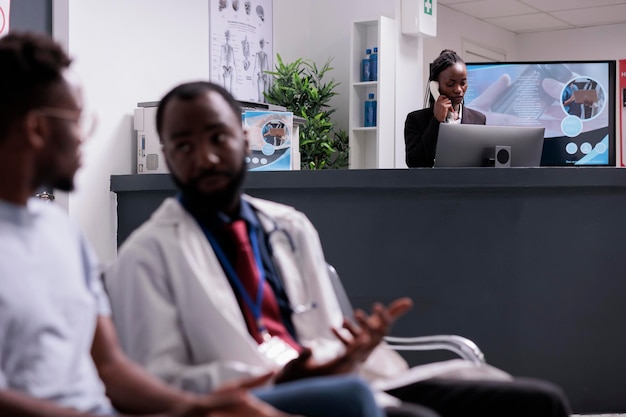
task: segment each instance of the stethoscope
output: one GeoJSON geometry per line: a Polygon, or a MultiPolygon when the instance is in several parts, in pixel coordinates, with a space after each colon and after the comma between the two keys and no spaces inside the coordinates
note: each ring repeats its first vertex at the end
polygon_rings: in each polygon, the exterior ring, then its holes
{"type": "MultiPolygon", "coordinates": [[[[264,230],[267,235],[268,248],[270,256],[275,266],[277,265],[272,247],[272,238],[281,234],[287,241],[291,250],[294,255],[294,259],[299,263],[300,259],[297,255],[297,247],[293,238],[289,232],[285,228],[281,227],[275,219],[266,213],[255,208],[254,212],[261,216],[271,224],[271,230],[264,230]]],[[[317,307],[317,303],[313,301],[306,302],[296,305],[290,304],[290,308],[293,314],[302,314],[313,310],[317,307]]],[[[276,267],[274,268],[279,279],[284,288],[286,288],[284,279],[281,274],[280,268],[276,267]]],[[[305,294],[310,294],[308,288],[308,284],[306,280],[301,280],[305,294]]]]}

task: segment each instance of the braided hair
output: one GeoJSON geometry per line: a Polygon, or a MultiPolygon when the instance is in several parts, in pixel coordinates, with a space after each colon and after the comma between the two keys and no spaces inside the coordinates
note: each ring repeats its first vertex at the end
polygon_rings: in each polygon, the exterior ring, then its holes
{"type": "MultiPolygon", "coordinates": [[[[457,63],[464,63],[461,57],[454,51],[450,49],[444,49],[436,59],[431,63],[430,68],[430,73],[428,81],[437,81],[440,75],[443,71],[457,63]]],[[[434,97],[430,94],[430,90],[427,85],[426,92],[429,107],[430,106],[434,105],[434,97]]]]}

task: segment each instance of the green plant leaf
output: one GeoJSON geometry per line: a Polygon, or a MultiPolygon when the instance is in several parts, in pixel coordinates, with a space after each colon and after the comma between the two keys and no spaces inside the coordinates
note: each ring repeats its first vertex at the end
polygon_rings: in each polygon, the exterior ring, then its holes
{"type": "Polygon", "coordinates": [[[337,109],[331,108],[329,103],[332,98],[338,94],[335,90],[339,84],[333,79],[326,81],[325,78],[334,68],[330,66],[332,58],[327,60],[321,68],[314,62],[300,58],[290,63],[285,63],[278,53],[274,71],[265,71],[274,78],[269,91],[265,95],[266,99],[271,103],[283,106],[306,120],[300,128],[300,150],[303,169],[320,169],[347,168],[349,159],[349,139],[347,134],[344,130],[335,131],[335,126],[330,117],[337,109]]]}

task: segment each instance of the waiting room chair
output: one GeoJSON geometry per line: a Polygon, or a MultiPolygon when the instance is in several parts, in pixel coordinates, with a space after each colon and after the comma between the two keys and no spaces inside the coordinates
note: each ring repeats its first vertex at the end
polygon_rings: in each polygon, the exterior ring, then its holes
{"type": "MultiPolygon", "coordinates": [[[[433,336],[410,337],[385,337],[385,340],[390,347],[395,350],[419,351],[438,350],[445,350],[450,351],[456,354],[461,358],[472,362],[476,364],[485,364],[485,356],[475,343],[465,337],[454,335],[431,335],[433,336]]],[[[353,317],[354,311],[336,270],[332,265],[328,264],[328,272],[343,313],[345,317],[353,317]]]]}

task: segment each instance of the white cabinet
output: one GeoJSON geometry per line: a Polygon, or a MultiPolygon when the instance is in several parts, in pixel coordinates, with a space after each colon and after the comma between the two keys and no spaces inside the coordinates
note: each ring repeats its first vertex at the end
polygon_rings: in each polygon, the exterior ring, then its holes
{"type": "Polygon", "coordinates": [[[377,168],[393,168],[395,153],[395,73],[396,51],[396,23],[393,19],[381,16],[375,19],[354,21],[352,29],[351,38],[351,59],[349,128],[350,162],[350,169],[377,168]],[[360,82],[361,62],[365,55],[365,51],[378,46],[378,81],[360,82]],[[374,93],[377,101],[377,127],[364,127],[364,103],[370,93],[374,93]]]}

